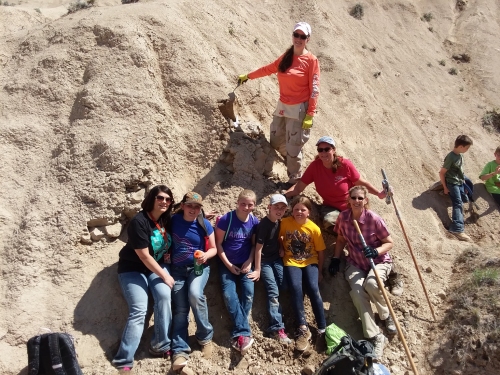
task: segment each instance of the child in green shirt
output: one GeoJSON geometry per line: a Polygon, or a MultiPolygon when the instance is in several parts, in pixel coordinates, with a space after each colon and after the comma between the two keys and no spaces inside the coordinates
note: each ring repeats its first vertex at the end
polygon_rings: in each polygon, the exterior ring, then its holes
{"type": "Polygon", "coordinates": [[[487,190],[492,196],[499,207],[500,205],[500,146],[494,151],[495,160],[488,162],[483,169],[479,177],[481,180],[485,181],[485,185],[487,190]]]}

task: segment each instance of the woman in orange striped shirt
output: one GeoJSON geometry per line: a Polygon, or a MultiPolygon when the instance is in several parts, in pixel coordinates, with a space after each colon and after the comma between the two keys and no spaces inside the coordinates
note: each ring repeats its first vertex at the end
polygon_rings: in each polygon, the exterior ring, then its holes
{"type": "Polygon", "coordinates": [[[319,94],[319,83],[320,71],[318,59],[306,48],[311,34],[311,26],[305,22],[300,22],[295,25],[292,35],[292,46],[275,61],[252,72],[238,77],[239,83],[243,83],[250,79],[255,79],[277,73],[280,90],[280,96],[270,128],[270,143],[286,160],[289,183],[295,184],[301,177],[302,148],[309,138],[319,94]]]}

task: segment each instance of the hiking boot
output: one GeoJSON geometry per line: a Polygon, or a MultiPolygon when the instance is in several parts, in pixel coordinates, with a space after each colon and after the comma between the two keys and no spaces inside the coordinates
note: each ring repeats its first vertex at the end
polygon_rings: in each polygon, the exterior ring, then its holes
{"type": "Polygon", "coordinates": [[[205,359],[210,359],[212,355],[213,349],[213,345],[212,341],[210,341],[206,343],[201,345],[201,349],[202,355],[205,359]]]}
{"type": "Polygon", "coordinates": [[[304,328],[298,328],[295,335],[295,349],[301,352],[305,351],[309,346],[309,340],[311,339],[312,335],[308,327],[307,326],[304,328]]]}
{"type": "Polygon", "coordinates": [[[374,347],[374,352],[376,356],[375,359],[381,359],[383,355],[383,352],[385,344],[386,337],[381,333],[378,334],[370,339],[374,347]]]}
{"type": "Polygon", "coordinates": [[[161,357],[166,359],[170,358],[171,354],[171,352],[170,350],[166,351],[158,351],[154,349],[151,347],[149,347],[149,353],[154,357],[161,357]]]}
{"type": "Polygon", "coordinates": [[[174,355],[173,360],[172,367],[173,371],[177,371],[181,369],[187,365],[188,359],[186,356],[182,355],[174,355]]]}
{"type": "Polygon", "coordinates": [[[239,344],[239,337],[241,337],[242,336],[238,336],[231,339],[231,345],[235,350],[240,351],[241,351],[241,348],[239,344]]]}
{"type": "Polygon", "coordinates": [[[251,337],[243,336],[239,336],[238,340],[238,344],[240,348],[240,352],[243,353],[247,351],[252,345],[254,341],[255,340],[251,337]]]}
{"type": "Polygon", "coordinates": [[[325,332],[318,332],[318,333],[315,344],[315,348],[317,352],[317,353],[321,354],[325,352],[326,350],[326,345],[325,332]]]}
{"type": "Polygon", "coordinates": [[[401,275],[398,273],[394,273],[396,274],[390,273],[387,281],[390,288],[391,294],[395,296],[401,296],[403,292],[403,288],[404,284],[401,275]]]}
{"type": "Polygon", "coordinates": [[[383,322],[385,322],[385,326],[388,334],[392,336],[396,334],[397,333],[397,329],[394,321],[391,315],[389,315],[387,319],[383,322]]]}
{"type": "Polygon", "coordinates": [[[272,338],[277,340],[278,341],[282,344],[288,345],[292,343],[292,340],[289,338],[288,337],[283,328],[273,332],[271,335],[272,338]]]}
{"type": "Polygon", "coordinates": [[[463,241],[472,242],[472,239],[466,234],[462,232],[455,232],[449,231],[449,233],[456,237],[458,240],[463,241]]]}

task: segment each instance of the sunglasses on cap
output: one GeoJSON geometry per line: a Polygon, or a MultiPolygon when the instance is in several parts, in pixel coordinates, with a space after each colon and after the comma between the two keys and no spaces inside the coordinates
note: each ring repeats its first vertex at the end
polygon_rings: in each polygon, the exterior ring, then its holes
{"type": "Polygon", "coordinates": [[[167,202],[171,202],[172,199],[171,198],[167,196],[158,195],[154,198],[158,201],[163,202],[163,201],[167,202]]]}
{"type": "Polygon", "coordinates": [[[294,38],[299,38],[303,40],[305,40],[309,37],[307,35],[301,34],[294,32],[293,35],[294,38]]]}
{"type": "Polygon", "coordinates": [[[365,197],[351,197],[353,196],[349,197],[353,200],[356,200],[361,201],[365,199],[365,197]]]}
{"type": "Polygon", "coordinates": [[[324,152],[328,152],[333,148],[329,147],[324,147],[326,148],[317,148],[317,152],[320,153],[324,152]]]}

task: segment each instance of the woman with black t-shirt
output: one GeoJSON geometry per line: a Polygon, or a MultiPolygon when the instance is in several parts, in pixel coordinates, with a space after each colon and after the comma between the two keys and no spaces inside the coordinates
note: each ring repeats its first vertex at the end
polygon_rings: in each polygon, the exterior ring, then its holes
{"type": "Polygon", "coordinates": [[[128,237],[127,243],[119,253],[118,272],[119,280],[123,293],[129,307],[128,319],[123,333],[119,350],[112,362],[115,367],[125,371],[130,371],[133,365],[134,355],[138,347],[143,331],[148,304],[148,290],[154,298],[154,330],[149,351],[154,356],[165,356],[170,350],[171,342],[169,336],[172,318],[171,307],[171,290],[174,284],[174,279],[170,276],[169,268],[165,262],[171,242],[170,236],[167,232],[172,207],[174,202],[171,190],[166,185],[160,185],[152,188],[142,203],[142,210],[132,218],[127,229],[128,237]]]}

